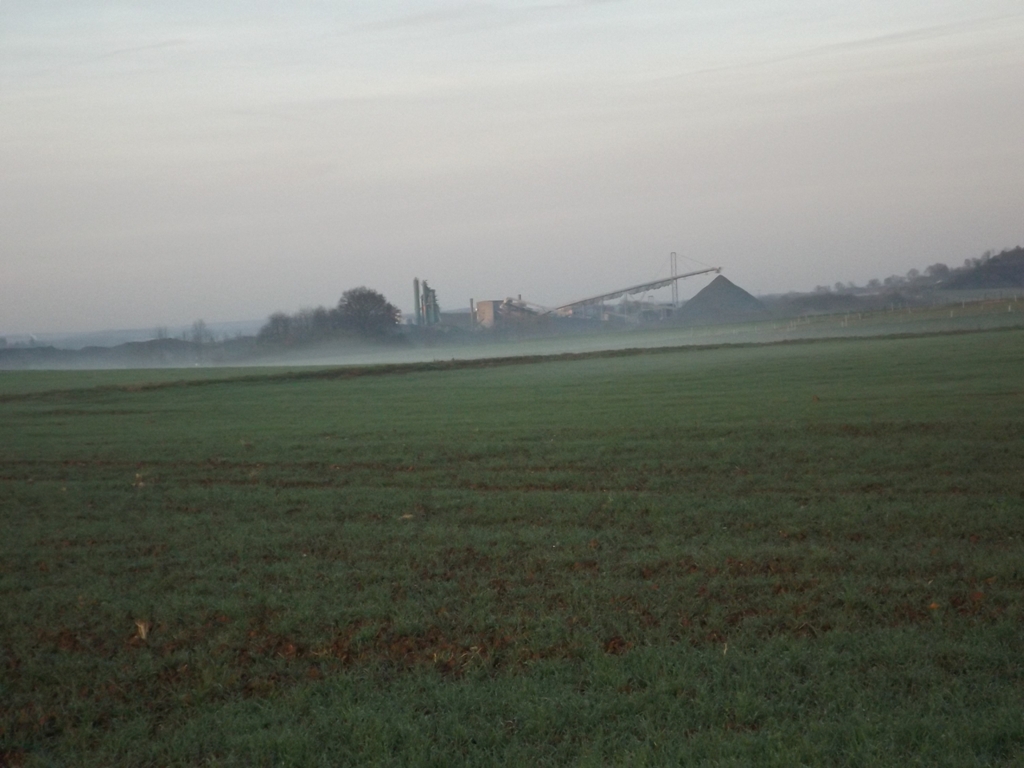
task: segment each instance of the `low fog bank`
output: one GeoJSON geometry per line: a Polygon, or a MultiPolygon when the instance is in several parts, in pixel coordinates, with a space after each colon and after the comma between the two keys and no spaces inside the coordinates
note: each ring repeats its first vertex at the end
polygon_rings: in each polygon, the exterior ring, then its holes
{"type": "Polygon", "coordinates": [[[583,353],[629,349],[769,343],[805,340],[975,331],[1024,326],[1024,297],[929,308],[894,309],[880,312],[822,316],[809,316],[784,320],[693,328],[669,328],[647,327],[611,332],[534,337],[511,338],[500,341],[465,344],[440,344],[436,346],[399,349],[367,349],[339,354],[330,350],[296,351],[275,361],[263,360],[262,365],[298,365],[319,366],[409,363],[506,357],[583,353]]]}
{"type": "Polygon", "coordinates": [[[36,347],[0,349],[0,370],[64,370],[249,367],[290,367],[393,364],[610,351],[625,349],[767,343],[817,339],[973,331],[1024,326],[1024,296],[985,299],[934,306],[905,306],[870,312],[853,312],[771,319],[755,322],[692,327],[655,325],[596,330],[578,330],[572,333],[530,334],[529,329],[499,337],[489,333],[461,331],[433,334],[406,332],[385,343],[347,341],[284,349],[262,349],[253,337],[242,337],[216,342],[200,342],[168,338],[122,344],[111,348],[89,347],[77,350],[36,347]]]}
{"type": "Polygon", "coordinates": [[[121,369],[366,365],[609,351],[637,348],[763,343],[819,338],[964,331],[1019,325],[1024,297],[1024,248],[1018,247],[995,254],[990,251],[953,269],[941,263],[858,287],[852,283],[818,287],[814,292],[755,297],[720,274],[682,306],[654,299],[652,283],[565,306],[568,312],[552,313],[518,299],[478,303],[475,312],[442,312],[428,283],[413,281],[418,303],[414,318],[401,325],[401,312],[378,291],[362,286],[345,291],[336,306],[310,308],[291,314],[276,312],[263,323],[252,321],[212,324],[197,319],[190,327],[0,339],[0,370],[121,369]]]}
{"type": "MultiPolygon", "coordinates": [[[[27,334],[23,333],[0,335],[0,348],[50,347],[60,350],[81,350],[89,348],[108,348],[135,342],[145,342],[167,338],[185,340],[192,340],[195,323],[185,326],[162,326],[154,328],[116,329],[88,332],[74,332],[27,334]]],[[[222,341],[256,334],[264,322],[257,320],[202,323],[202,327],[214,339],[222,341]]]]}

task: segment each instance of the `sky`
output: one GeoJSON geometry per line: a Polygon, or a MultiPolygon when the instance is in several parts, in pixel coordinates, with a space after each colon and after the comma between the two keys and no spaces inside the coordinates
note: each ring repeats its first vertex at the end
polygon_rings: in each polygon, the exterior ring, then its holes
{"type": "MultiPolygon", "coordinates": [[[[444,311],[515,294],[546,307],[668,275],[670,252],[678,252],[681,272],[710,264],[751,293],[763,294],[886,277],[1024,244],[1024,45],[1024,7],[1019,0],[814,1],[581,0],[525,2],[427,0],[143,3],[120,0],[1,0],[0,5],[0,333],[51,333],[245,320],[336,302],[344,290],[365,284],[409,312],[413,277],[429,280],[444,311]]],[[[706,276],[681,283],[683,298],[707,284],[706,276]]]]}

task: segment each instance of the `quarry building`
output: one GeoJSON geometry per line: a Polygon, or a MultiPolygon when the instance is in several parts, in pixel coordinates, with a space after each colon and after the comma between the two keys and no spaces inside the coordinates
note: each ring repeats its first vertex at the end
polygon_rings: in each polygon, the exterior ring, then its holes
{"type": "Polygon", "coordinates": [[[415,325],[425,327],[437,325],[483,331],[532,327],[537,328],[546,327],[553,331],[584,325],[662,323],[696,326],[757,322],[771,318],[769,310],[761,301],[722,275],[720,267],[709,268],[635,285],[550,308],[523,300],[522,295],[502,299],[470,300],[469,311],[442,312],[438,306],[436,292],[424,281],[414,278],[415,325]],[[678,301],[677,283],[680,279],[717,272],[715,279],[682,306],[678,301]],[[673,301],[669,303],[646,300],[643,295],[663,287],[673,287],[673,301]],[[630,298],[641,294],[641,299],[630,298]]]}

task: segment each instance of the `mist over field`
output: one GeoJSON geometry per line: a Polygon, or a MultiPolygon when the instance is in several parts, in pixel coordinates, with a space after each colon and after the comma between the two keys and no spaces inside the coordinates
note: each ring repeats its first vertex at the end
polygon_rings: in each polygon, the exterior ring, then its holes
{"type": "Polygon", "coordinates": [[[120,345],[112,349],[48,350],[38,348],[0,351],[0,368],[6,378],[0,381],[0,390],[20,391],[24,379],[18,378],[18,370],[78,370],[88,382],[88,372],[123,371],[128,378],[99,378],[94,381],[159,381],[205,376],[224,378],[276,370],[346,366],[394,366],[494,359],[531,359],[650,350],[671,350],[792,343],[828,339],[942,335],[1024,327],[1024,295],[1012,295],[1007,298],[880,311],[773,319],[758,322],[698,327],[650,327],[503,338],[479,334],[416,344],[402,338],[377,344],[366,341],[331,341],[292,348],[259,349],[247,343],[239,356],[230,356],[231,342],[199,346],[179,341],[172,353],[151,342],[120,345]]]}

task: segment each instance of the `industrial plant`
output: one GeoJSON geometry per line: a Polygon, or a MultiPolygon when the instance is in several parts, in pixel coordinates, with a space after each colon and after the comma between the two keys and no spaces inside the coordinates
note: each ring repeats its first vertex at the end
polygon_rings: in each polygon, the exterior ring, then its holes
{"type": "Polygon", "coordinates": [[[483,331],[558,331],[613,324],[677,323],[691,325],[709,325],[760,320],[768,316],[768,311],[759,300],[721,275],[722,267],[708,267],[681,274],[677,274],[677,260],[675,252],[671,256],[671,276],[610,291],[550,307],[524,300],[522,295],[500,299],[469,300],[469,310],[441,312],[435,291],[417,277],[413,280],[415,316],[408,319],[409,324],[421,327],[435,326],[483,331]],[[713,273],[718,275],[710,284],[685,304],[680,304],[678,286],[680,280],[713,273]],[[671,301],[654,301],[644,297],[650,292],[667,287],[672,289],[671,301]]]}

